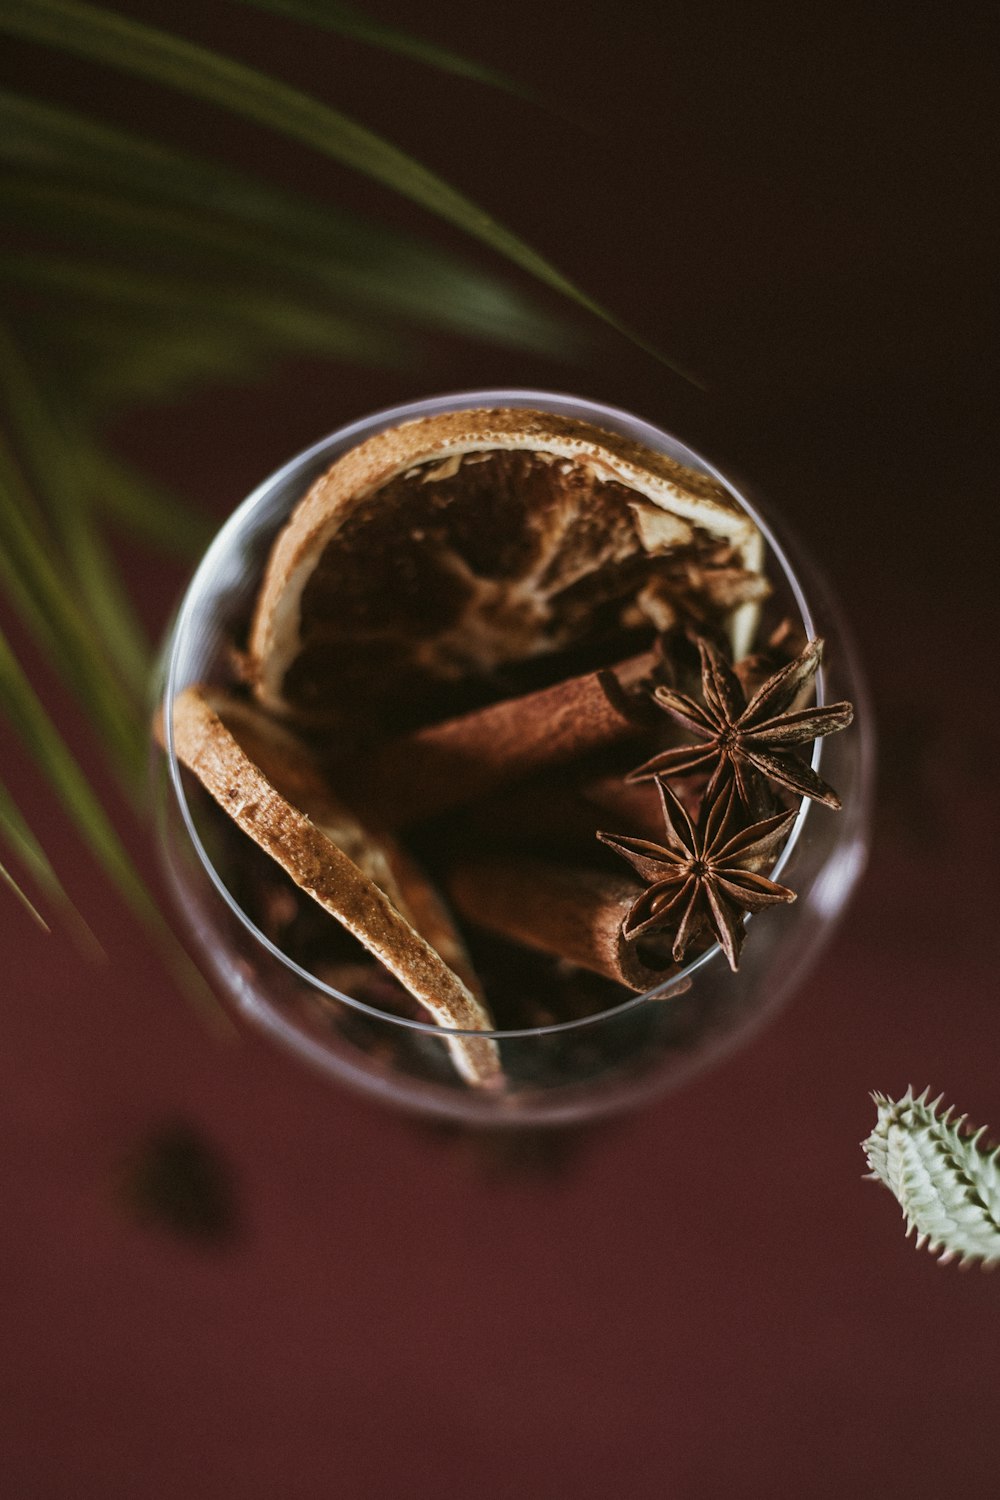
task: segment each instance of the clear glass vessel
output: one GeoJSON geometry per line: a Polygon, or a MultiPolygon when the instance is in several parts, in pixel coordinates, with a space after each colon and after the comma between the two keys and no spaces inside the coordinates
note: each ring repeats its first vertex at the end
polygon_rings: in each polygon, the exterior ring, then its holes
{"type": "Polygon", "coordinates": [[[704,459],[669,434],[623,411],[576,398],[530,390],[484,390],[408,403],[348,425],[292,460],[253,492],[219,532],[187,589],[162,656],[162,703],[165,747],[154,752],[154,796],[162,859],[177,906],[217,986],[238,1013],[328,1076],[384,1101],[445,1119],[487,1126],[568,1125],[635,1106],[684,1080],[746,1039],[801,982],[841,915],[866,861],[873,762],[872,718],[855,650],[825,583],[778,518],[770,518],[704,459]],[[228,682],[233,643],[248,619],[272,539],[310,483],[344,451],[382,430],[413,418],[475,407],[525,407],[563,414],[624,435],[719,480],[756,520],[769,547],[769,572],[797,610],[805,633],[826,639],[825,662],[816,684],[820,703],[848,699],[857,707],[853,726],[814,745],[812,765],[839,790],[844,806],[839,813],[806,801],[772,876],[796,889],[797,901],[753,920],[737,974],[716,945],[658,987],[582,1020],[495,1033],[503,1069],[502,1088],[471,1088],[455,1070],[442,1027],[391,1015],[307,971],[264,933],[239,893],[246,860],[267,860],[242,834],[223,835],[207,794],[180,768],[172,740],[174,698],[187,684],[228,682]]]}

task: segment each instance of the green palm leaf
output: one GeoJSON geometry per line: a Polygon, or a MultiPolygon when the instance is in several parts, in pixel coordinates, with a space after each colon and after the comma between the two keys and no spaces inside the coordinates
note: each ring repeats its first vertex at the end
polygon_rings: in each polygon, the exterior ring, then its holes
{"type": "Polygon", "coordinates": [[[0,860],[0,880],[23,906],[34,921],[47,933],[52,931],[45,919],[27,894],[4,864],[0,860]]]}
{"type": "Polygon", "coordinates": [[[145,918],[149,916],[153,903],[94,791],[53,724],[16,659],[4,634],[0,631],[0,705],[36,763],[46,774],[81,832],[134,911],[145,918]]]}
{"type": "MultiPolygon", "coordinates": [[[[144,223],[145,237],[139,239],[144,255],[159,243],[158,232],[170,220],[175,234],[214,238],[216,248],[227,251],[238,244],[244,257],[256,253],[284,279],[286,258],[296,267],[314,266],[349,297],[429,324],[549,352],[572,350],[581,339],[566,323],[542,313],[513,288],[435,247],[369,223],[329,205],[317,205],[222,166],[0,89],[0,160],[20,176],[10,178],[6,189],[12,210],[19,194],[41,205],[47,192],[86,193],[113,205],[124,233],[129,217],[144,223]]],[[[68,201],[49,212],[48,228],[68,201]]],[[[36,209],[43,228],[45,208],[36,209]]]]}
{"type": "Polygon", "coordinates": [[[376,181],[416,203],[479,240],[540,280],[613,326],[677,372],[685,373],[603,308],[527,244],[433,172],[358,122],[304,93],[250,67],[168,33],[77,0],[8,0],[6,12],[0,12],[0,28],[34,41],[49,44],[162,85],[170,86],[279,132],[376,181]]]}
{"type": "Polygon", "coordinates": [[[354,9],[331,0],[242,0],[254,8],[299,20],[406,57],[445,72],[491,86],[541,105],[545,102],[516,81],[499,72],[424,39],[385,25],[354,9]]]}
{"type": "Polygon", "coordinates": [[[144,760],[144,734],[137,706],[103,655],[93,626],[76,600],[69,570],[59,567],[56,550],[14,457],[0,435],[0,575],[8,595],[28,630],[92,716],[95,727],[126,788],[135,788],[144,760]]]}
{"type": "Polygon", "coordinates": [[[174,972],[190,995],[211,1014],[221,1017],[221,1012],[202,976],[172,934],[121,841],[94,790],[49,717],[13,653],[5,636],[0,630],[0,707],[38,766],[44,772],[80,832],[133,913],[140,918],[159,941],[174,972]]]}
{"type": "MultiPolygon", "coordinates": [[[[0,218],[20,239],[0,262],[0,278],[8,287],[8,326],[0,328],[0,387],[6,428],[0,435],[0,585],[33,641],[87,709],[125,788],[137,793],[146,752],[144,697],[151,655],[105,536],[106,523],[124,526],[151,545],[187,553],[203,548],[209,528],[202,518],[109,452],[95,424],[127,402],[172,397],[208,380],[246,381],[291,352],[361,363],[399,364],[416,346],[399,325],[422,326],[560,354],[581,348],[581,335],[518,291],[455,255],[215,163],[56,107],[0,89],[0,218]]],[[[292,138],[416,203],[644,345],[529,245],[420,163],[346,114],[245,64],[83,0],[1,0],[0,29],[182,92],[292,138]]],[[[148,923],[188,988],[204,986],[166,928],[100,801],[50,719],[5,637],[0,633],[0,706],[130,907],[148,923]]],[[[525,94],[495,72],[377,22],[333,0],[244,0],[249,4],[394,51],[448,72],[525,94]]],[[[15,872],[0,864],[0,879],[39,915],[17,877],[24,872],[44,901],[86,933],[44,851],[7,791],[0,785],[0,844],[13,855],[15,872]]]]}
{"type": "Polygon", "coordinates": [[[145,326],[167,326],[182,330],[185,338],[213,331],[232,341],[262,349],[324,354],[376,365],[399,365],[407,350],[398,337],[339,313],[325,313],[277,288],[272,290],[208,283],[194,275],[150,272],[64,257],[37,254],[29,258],[0,258],[0,280],[44,293],[47,299],[64,300],[71,312],[83,302],[116,312],[131,311],[138,321],[132,337],[145,326]]]}
{"type": "Polygon", "coordinates": [[[142,629],[98,531],[91,523],[87,498],[76,457],[71,424],[37,384],[28,365],[12,340],[0,329],[0,385],[20,449],[32,474],[34,491],[42,496],[67,566],[70,582],[92,622],[98,639],[128,691],[139,704],[143,702],[151,668],[151,654],[142,629]]]}
{"type": "Polygon", "coordinates": [[[266,285],[280,284],[285,296],[298,296],[312,309],[318,296],[336,307],[377,311],[380,327],[392,316],[461,333],[484,334],[507,345],[564,353],[581,339],[564,323],[541,314],[495,282],[447,258],[433,256],[394,237],[364,236],[376,241],[376,254],[360,255],[357,240],[325,250],[293,237],[284,240],[272,220],[266,235],[249,232],[245,220],[222,222],[200,204],[197,209],[124,198],[119,194],[64,183],[11,177],[0,184],[0,207],[8,224],[89,245],[107,256],[140,255],[147,266],[151,259],[181,264],[203,276],[232,277],[233,267],[240,267],[241,282],[253,278],[266,285]]]}
{"type": "Polygon", "coordinates": [[[75,452],[85,486],[96,509],[153,549],[188,559],[198,557],[206,548],[216,529],[216,523],[191,509],[181,498],[136,472],[87,434],[80,433],[75,452]]]}
{"type": "MultiPolygon", "coordinates": [[[[92,957],[104,956],[92,932],[66,893],[48,857],[6,787],[0,782],[0,839],[11,851],[53,908],[57,909],[82,951],[92,957]]],[[[0,865],[0,875],[40,925],[48,931],[48,924],[10,871],[0,865]]]]}

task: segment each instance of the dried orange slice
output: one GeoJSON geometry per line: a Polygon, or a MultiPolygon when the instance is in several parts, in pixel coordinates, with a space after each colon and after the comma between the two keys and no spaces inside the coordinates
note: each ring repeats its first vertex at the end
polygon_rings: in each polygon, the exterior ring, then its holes
{"type": "Polygon", "coordinates": [[[255,695],[269,710],[306,726],[395,728],[446,716],[466,706],[455,685],[486,680],[516,664],[584,648],[616,634],[666,629],[693,598],[714,622],[728,626],[737,656],[747,648],[768,586],[763,576],[763,539],[754,522],[721,485],[659,453],[581,421],[530,409],[471,409],[412,421],[382,432],[340,457],[298,505],[273,547],[250,632],[246,666],[255,695]]]}
{"type": "MultiPolygon", "coordinates": [[[[175,700],[173,722],[176,753],[230,817],[308,893],[358,939],[417,998],[440,1025],[466,1031],[490,1030],[493,1022],[474,985],[464,948],[443,904],[412,861],[390,838],[373,836],[332,795],[304,745],[261,712],[229,696],[206,688],[188,687],[175,700]]],[[[497,1044],[487,1037],[449,1036],[448,1045],[455,1065],[468,1082],[482,1086],[499,1075],[497,1044]]]]}

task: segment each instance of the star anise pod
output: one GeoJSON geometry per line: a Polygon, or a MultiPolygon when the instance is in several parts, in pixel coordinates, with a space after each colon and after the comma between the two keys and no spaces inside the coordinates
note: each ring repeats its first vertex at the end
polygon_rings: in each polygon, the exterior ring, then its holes
{"type": "Polygon", "coordinates": [[[741,801],[750,805],[754,772],[796,794],[839,808],[839,795],[791,749],[849,726],[853,718],[853,706],[846,702],[794,710],[790,706],[812,680],[822,659],[822,640],[811,639],[801,654],[767,679],[748,701],[739,679],[718,650],[707,639],[697,639],[701,659],[703,704],[664,685],[653,689],[654,700],[703,743],[665,750],[628,775],[631,782],[657,775],[677,775],[712,766],[708,795],[713,794],[724,780],[732,778],[741,801]]]}
{"type": "Polygon", "coordinates": [[[662,845],[646,839],[597,833],[598,838],[625,858],[648,885],[625,916],[622,932],[629,941],[665,928],[674,930],[673,959],[680,963],[693,938],[706,922],[721,946],[735,972],[745,935],[743,915],[795,899],[795,892],[758,873],[760,865],[778,850],[796,817],[795,810],[742,827],[735,788],[731,782],[705,801],[696,825],[662,777],[656,776],[666,831],[666,842],[662,845]]]}

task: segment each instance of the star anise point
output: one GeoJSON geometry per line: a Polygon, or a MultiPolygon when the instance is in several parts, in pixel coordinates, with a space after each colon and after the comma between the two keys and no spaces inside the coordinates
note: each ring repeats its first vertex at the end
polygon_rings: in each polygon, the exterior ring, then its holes
{"type": "Polygon", "coordinates": [[[697,932],[707,925],[724,951],[732,969],[737,969],[744,936],[744,914],[795,899],[795,893],[762,875],[753,865],[773,854],[797,814],[779,814],[749,826],[741,825],[739,801],[733,783],[704,800],[698,820],[694,822],[664,776],[656,776],[668,843],[661,846],[650,840],[600,833],[599,839],[626,859],[646,884],[623,920],[623,934],[629,942],[664,928],[674,930],[673,957],[679,964],[697,932]]]}
{"type": "Polygon", "coordinates": [[[656,775],[677,776],[712,766],[708,796],[714,795],[726,778],[731,779],[742,802],[749,807],[754,801],[755,786],[769,782],[797,796],[810,798],[835,809],[842,804],[833,789],[793,749],[849,726],[854,714],[849,702],[793,708],[812,681],[822,659],[823,640],[814,637],[797,656],[763,682],[748,700],[742,683],[719,649],[708,639],[699,635],[696,639],[702,666],[702,703],[661,684],[652,691],[653,700],[695,738],[695,743],[664,750],[627,775],[629,781],[641,781],[656,775]]]}

